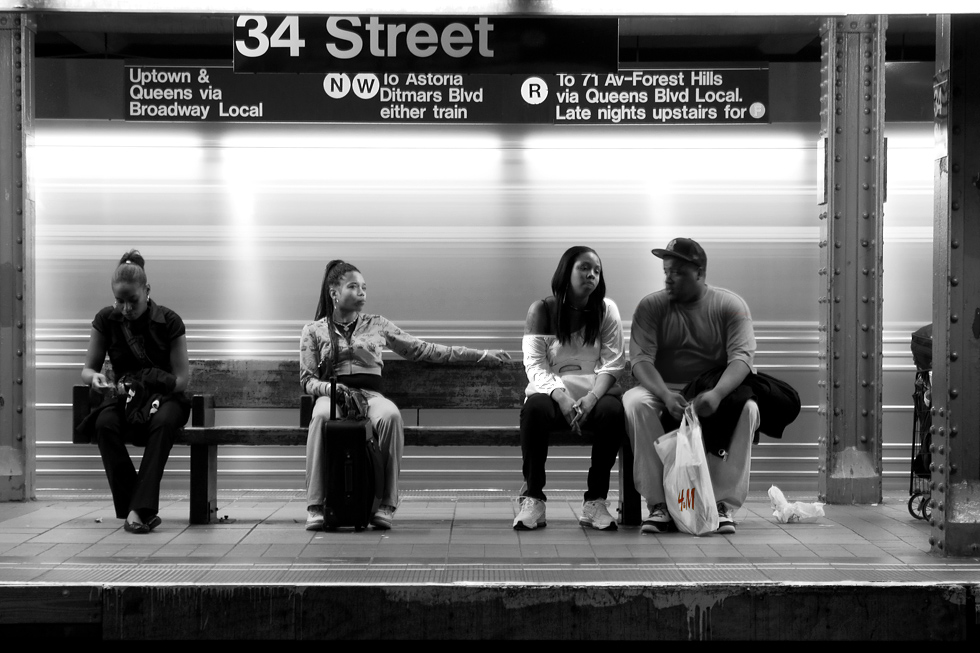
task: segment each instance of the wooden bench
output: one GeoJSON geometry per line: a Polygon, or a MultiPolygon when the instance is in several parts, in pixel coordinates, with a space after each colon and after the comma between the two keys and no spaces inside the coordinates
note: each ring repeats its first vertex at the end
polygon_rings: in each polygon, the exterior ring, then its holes
{"type": "MultiPolygon", "coordinates": [[[[190,524],[209,524],[217,515],[217,448],[222,445],[266,445],[305,446],[314,398],[299,392],[299,360],[221,360],[191,360],[191,381],[188,393],[192,395],[191,425],[184,428],[175,444],[190,445],[190,524]],[[215,426],[215,408],[298,408],[298,424],[294,426],[215,426]]],[[[523,403],[527,380],[522,366],[518,360],[496,368],[469,363],[442,365],[387,359],[384,370],[384,392],[400,409],[519,409],[523,403]]],[[[479,426],[456,426],[440,427],[406,426],[405,446],[520,446],[519,426],[479,426]]],[[[632,476],[633,454],[625,438],[620,455],[620,523],[630,525],[640,524],[640,497],[634,488],[632,476]]],[[[89,387],[77,384],[73,390],[73,442],[84,442],[74,428],[91,410],[89,387]]],[[[582,437],[569,433],[554,433],[551,439],[552,446],[584,445],[582,437]]],[[[632,385],[632,377],[627,372],[619,382],[624,388],[632,385]]]]}

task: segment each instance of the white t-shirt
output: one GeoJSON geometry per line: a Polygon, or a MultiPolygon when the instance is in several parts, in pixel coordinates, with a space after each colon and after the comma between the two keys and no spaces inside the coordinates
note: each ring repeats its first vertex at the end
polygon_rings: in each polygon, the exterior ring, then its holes
{"type": "Polygon", "coordinates": [[[592,389],[598,374],[605,373],[618,378],[625,369],[625,346],[622,325],[617,305],[610,299],[604,298],[605,314],[601,323],[598,342],[585,343],[583,339],[583,329],[572,334],[571,342],[561,345],[555,335],[528,334],[523,337],[522,345],[525,370],[529,381],[525,396],[541,393],[549,394],[556,388],[564,388],[574,400],[580,399],[592,389]]]}

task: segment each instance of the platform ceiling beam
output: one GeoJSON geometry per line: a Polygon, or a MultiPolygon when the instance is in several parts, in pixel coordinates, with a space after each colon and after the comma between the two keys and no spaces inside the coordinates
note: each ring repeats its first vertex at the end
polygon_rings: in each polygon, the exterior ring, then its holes
{"type": "Polygon", "coordinates": [[[824,174],[820,176],[818,204],[821,233],[820,351],[822,396],[819,411],[823,427],[820,437],[819,494],[823,501],[836,504],[881,502],[882,490],[881,444],[882,210],[884,195],[884,69],[886,16],[851,15],[841,18],[828,18],[821,32],[821,125],[819,155],[822,159],[824,174]]]}
{"type": "Polygon", "coordinates": [[[33,139],[33,92],[32,75],[34,30],[27,15],[0,12],[0,154],[0,501],[31,499],[34,495],[35,458],[34,451],[34,282],[33,261],[34,206],[29,174],[28,151],[33,139]]]}
{"type": "Polygon", "coordinates": [[[936,74],[934,78],[934,100],[936,147],[934,162],[933,359],[932,424],[930,497],[933,551],[950,556],[980,556],[980,84],[976,78],[980,63],[980,17],[973,15],[937,16],[936,74]]]}

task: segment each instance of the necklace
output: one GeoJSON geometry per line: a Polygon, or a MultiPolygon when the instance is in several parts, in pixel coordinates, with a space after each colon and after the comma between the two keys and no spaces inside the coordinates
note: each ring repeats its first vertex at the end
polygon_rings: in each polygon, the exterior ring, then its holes
{"type": "Polygon", "coordinates": [[[348,322],[345,323],[337,321],[334,321],[334,323],[339,329],[343,334],[345,338],[349,339],[351,336],[357,322],[359,316],[355,314],[355,317],[348,322]]]}
{"type": "Polygon", "coordinates": [[[576,312],[585,313],[593,311],[589,308],[580,308],[576,307],[566,300],[564,305],[571,310],[576,312]]]}

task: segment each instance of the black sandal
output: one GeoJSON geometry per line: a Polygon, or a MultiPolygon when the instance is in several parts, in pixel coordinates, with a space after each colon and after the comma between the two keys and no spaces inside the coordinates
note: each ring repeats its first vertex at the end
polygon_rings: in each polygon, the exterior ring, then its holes
{"type": "Polygon", "coordinates": [[[162,524],[162,519],[155,515],[148,520],[145,524],[149,531],[151,531],[162,524]]]}
{"type": "Polygon", "coordinates": [[[150,532],[148,525],[141,522],[130,523],[127,519],[124,523],[124,531],[135,534],[146,534],[150,532]]]}

